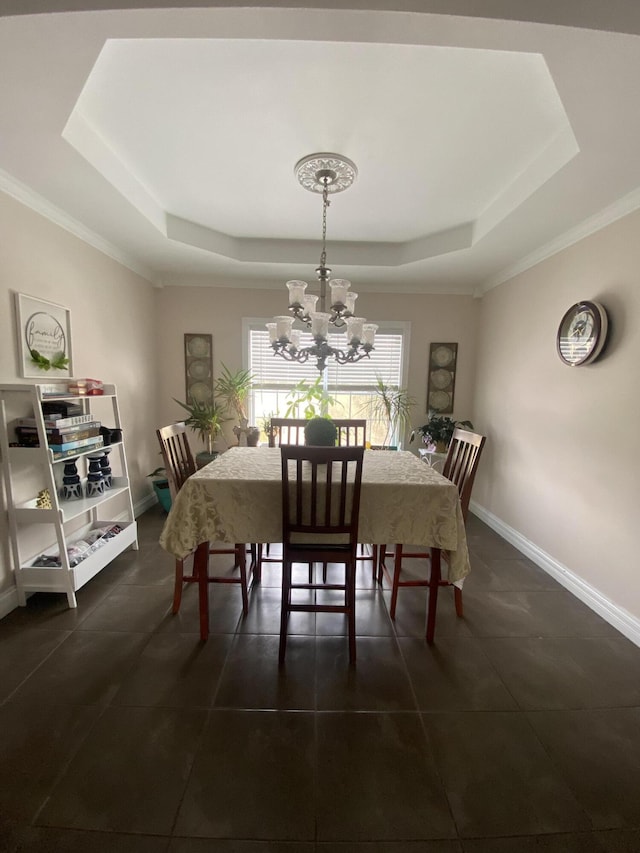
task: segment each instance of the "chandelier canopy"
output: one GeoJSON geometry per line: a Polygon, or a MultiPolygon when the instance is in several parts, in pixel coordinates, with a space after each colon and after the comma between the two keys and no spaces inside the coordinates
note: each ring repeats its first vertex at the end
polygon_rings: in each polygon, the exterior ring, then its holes
{"type": "Polygon", "coordinates": [[[339,364],[354,363],[368,356],[373,349],[377,326],[355,315],[356,293],[350,291],[351,282],[345,279],[330,279],[332,270],[326,266],[326,240],[327,210],[330,204],[329,195],[341,192],[349,188],[357,177],[357,168],[351,160],[340,155],[323,153],[306,156],[296,163],[294,172],[303,188],[322,195],[322,246],[319,265],[316,270],[320,284],[319,295],[306,293],[307,281],[293,280],[286,283],[289,293],[289,314],[275,317],[274,321],[266,324],[274,353],[288,360],[303,363],[314,357],[321,374],[332,356],[339,364]],[[333,348],[328,342],[329,326],[346,331],[346,339],[344,348],[333,348]],[[314,342],[311,346],[301,347],[301,330],[292,328],[296,319],[310,329],[314,342]],[[328,283],[330,290],[329,310],[326,309],[328,283]]]}

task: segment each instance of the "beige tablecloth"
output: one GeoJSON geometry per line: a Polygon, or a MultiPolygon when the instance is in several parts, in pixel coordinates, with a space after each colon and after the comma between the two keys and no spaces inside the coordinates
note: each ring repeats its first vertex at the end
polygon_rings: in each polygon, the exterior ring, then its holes
{"type": "MultiPolygon", "coordinates": [[[[184,558],[204,541],[241,542],[279,542],[282,534],[281,509],[281,465],[279,448],[257,447],[234,447],[190,477],[180,491],[171,509],[160,538],[161,546],[176,557],[184,558]]],[[[375,544],[400,544],[436,547],[449,552],[448,580],[459,583],[469,573],[469,560],[464,523],[456,487],[441,475],[409,452],[365,451],[359,521],[359,541],[375,544]]]]}

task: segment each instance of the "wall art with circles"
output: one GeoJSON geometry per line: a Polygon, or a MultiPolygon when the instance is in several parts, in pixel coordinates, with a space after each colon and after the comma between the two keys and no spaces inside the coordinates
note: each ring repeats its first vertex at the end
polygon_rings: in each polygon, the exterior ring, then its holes
{"type": "Polygon", "coordinates": [[[431,343],[428,370],[427,405],[427,413],[432,412],[447,414],[452,413],[454,408],[455,377],[456,371],[458,343],[431,343]]]}
{"type": "Polygon", "coordinates": [[[210,403],[213,399],[213,380],[212,335],[204,333],[185,333],[184,338],[186,398],[187,403],[195,402],[210,403]]]}

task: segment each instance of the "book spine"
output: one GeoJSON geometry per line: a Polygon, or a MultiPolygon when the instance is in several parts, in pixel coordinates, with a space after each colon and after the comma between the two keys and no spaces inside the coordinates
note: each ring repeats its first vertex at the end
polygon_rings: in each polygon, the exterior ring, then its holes
{"type": "Polygon", "coordinates": [[[95,445],[88,444],[79,448],[71,448],[64,450],[54,451],[53,456],[54,460],[62,459],[77,456],[79,452],[90,449],[95,450],[100,449],[103,445],[103,440],[100,435],[95,445]]]}
{"type": "Polygon", "coordinates": [[[98,443],[103,444],[103,439],[101,435],[96,437],[88,438],[80,440],[58,444],[49,444],[49,447],[55,452],[62,452],[68,450],[84,448],[88,448],[98,443]]]}
{"type": "MultiPolygon", "coordinates": [[[[57,438],[62,440],[53,442],[54,443],[64,443],[65,440],[74,440],[84,436],[80,434],[89,433],[96,436],[100,431],[101,423],[97,421],[93,421],[61,429],[57,429],[50,427],[46,427],[46,434],[50,442],[57,438]]],[[[38,437],[38,430],[36,426],[17,426],[17,432],[23,437],[38,437]]]]}
{"type": "MultiPolygon", "coordinates": [[[[68,417],[62,417],[62,415],[52,416],[44,414],[44,423],[46,427],[60,430],[66,428],[76,426],[82,424],[94,422],[94,415],[90,414],[79,415],[68,417]]],[[[29,418],[24,418],[19,421],[19,426],[32,427],[37,426],[37,422],[34,416],[29,418]]]]}

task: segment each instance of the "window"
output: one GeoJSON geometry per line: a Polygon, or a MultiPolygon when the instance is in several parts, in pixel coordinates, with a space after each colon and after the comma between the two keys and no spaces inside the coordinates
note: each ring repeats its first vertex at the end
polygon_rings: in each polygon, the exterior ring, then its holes
{"type": "MultiPolygon", "coordinates": [[[[408,323],[380,322],[374,350],[369,357],[354,364],[339,365],[331,358],[323,376],[324,387],[337,402],[329,410],[328,414],[340,418],[369,418],[368,435],[372,444],[382,444],[386,433],[386,424],[372,421],[367,412],[367,403],[376,397],[374,390],[379,376],[387,385],[405,386],[409,327],[408,323]]],[[[273,353],[265,326],[266,320],[243,320],[243,328],[247,366],[254,378],[249,404],[249,420],[264,429],[264,419],[272,415],[284,415],[290,400],[288,396],[293,387],[303,380],[314,383],[320,375],[312,359],[303,364],[286,361],[273,353]]],[[[329,342],[334,347],[344,347],[344,333],[337,332],[330,335],[329,342]]],[[[302,346],[313,343],[309,332],[302,335],[302,346]]],[[[304,413],[300,411],[297,416],[303,417],[304,413]]]]}

